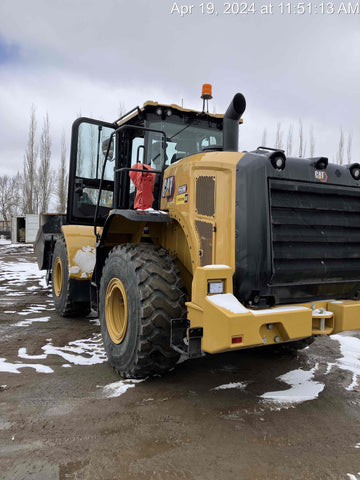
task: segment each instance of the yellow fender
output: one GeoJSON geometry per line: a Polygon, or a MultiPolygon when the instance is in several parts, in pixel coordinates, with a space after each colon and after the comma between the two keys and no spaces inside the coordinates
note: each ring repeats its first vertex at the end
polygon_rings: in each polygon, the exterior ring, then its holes
{"type": "Polygon", "coordinates": [[[67,250],[69,271],[69,278],[80,280],[91,280],[92,274],[95,266],[96,256],[94,226],[69,225],[62,226],[62,230],[65,240],[67,250]]]}

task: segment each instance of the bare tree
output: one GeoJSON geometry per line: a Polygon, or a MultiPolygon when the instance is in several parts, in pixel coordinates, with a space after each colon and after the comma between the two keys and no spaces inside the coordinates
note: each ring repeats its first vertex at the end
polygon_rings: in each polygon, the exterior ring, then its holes
{"type": "Polygon", "coordinates": [[[66,209],[67,191],[67,185],[68,177],[66,165],[66,146],[65,133],[64,131],[61,138],[61,151],[60,164],[60,168],[57,175],[57,187],[56,191],[57,195],[57,208],[60,213],[65,213],[66,209]]]}
{"type": "Polygon", "coordinates": [[[347,150],[347,160],[349,164],[351,163],[352,159],[352,135],[351,131],[348,135],[347,150]]]}
{"type": "Polygon", "coordinates": [[[338,148],[336,161],[339,165],[343,165],[344,161],[344,145],[345,143],[343,130],[341,127],[340,131],[340,135],[338,148]]]}
{"type": "Polygon", "coordinates": [[[313,126],[311,126],[310,131],[310,156],[311,158],[314,157],[315,147],[315,141],[313,129],[313,126]]]}
{"type": "Polygon", "coordinates": [[[281,124],[279,121],[277,125],[276,135],[275,148],[282,149],[283,147],[283,133],[281,129],[281,124]]]}
{"type": "Polygon", "coordinates": [[[37,213],[38,204],[37,191],[37,163],[38,149],[36,143],[36,131],[37,125],[34,105],[32,105],[30,112],[30,120],[27,144],[24,157],[24,177],[23,208],[24,213],[37,213]]]}
{"type": "Polygon", "coordinates": [[[45,115],[40,141],[40,163],[38,173],[39,197],[39,204],[40,212],[44,212],[48,211],[49,204],[51,196],[52,176],[51,168],[50,164],[51,156],[51,148],[50,125],[48,114],[45,115]]]}
{"type": "Polygon", "coordinates": [[[7,229],[10,229],[10,220],[11,216],[17,214],[19,211],[19,187],[18,179],[19,175],[14,177],[10,177],[6,175],[0,177],[0,214],[3,218],[6,225],[7,225],[7,229]]]}
{"type": "Polygon", "coordinates": [[[264,128],[262,136],[261,144],[262,146],[266,146],[267,140],[267,130],[268,129],[264,128]]]}
{"type": "Polygon", "coordinates": [[[121,101],[119,102],[118,115],[120,119],[126,112],[126,110],[125,105],[123,101],[121,101]]]}
{"type": "Polygon", "coordinates": [[[303,157],[305,155],[304,142],[304,135],[302,121],[303,120],[299,119],[299,157],[303,157]]]}
{"type": "Polygon", "coordinates": [[[293,144],[293,126],[291,123],[288,130],[287,141],[287,148],[286,146],[287,155],[291,156],[292,152],[293,144]]]}
{"type": "Polygon", "coordinates": [[[15,177],[14,178],[13,189],[15,201],[14,202],[14,207],[12,211],[12,215],[19,215],[24,213],[23,208],[23,200],[24,184],[24,180],[22,174],[18,171],[15,177]]]}

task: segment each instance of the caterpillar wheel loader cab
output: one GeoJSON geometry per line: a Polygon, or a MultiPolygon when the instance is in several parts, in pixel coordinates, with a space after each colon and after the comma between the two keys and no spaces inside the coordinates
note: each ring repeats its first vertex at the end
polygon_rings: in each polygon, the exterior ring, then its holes
{"type": "Polygon", "coordinates": [[[110,362],[124,377],[142,377],[168,371],[177,363],[180,353],[192,358],[205,353],[218,353],[255,346],[276,344],[296,348],[310,343],[314,336],[360,328],[360,166],[355,164],[344,166],[330,165],[325,157],[305,159],[287,157],[283,151],[262,147],[252,152],[238,152],[238,133],[246,99],[237,93],[223,116],[204,112],[211,93],[208,85],[203,92],[204,107],[202,112],[150,102],[136,108],[112,124],[83,117],[73,122],[67,215],[40,229],[36,245],[39,267],[46,270],[52,283],[55,309],[64,316],[85,315],[93,308],[99,312],[103,341],[110,362]]]}

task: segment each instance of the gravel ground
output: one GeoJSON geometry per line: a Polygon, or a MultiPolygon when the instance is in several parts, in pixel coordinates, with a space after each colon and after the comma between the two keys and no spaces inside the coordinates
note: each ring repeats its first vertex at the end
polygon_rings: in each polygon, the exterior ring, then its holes
{"type": "Polygon", "coordinates": [[[102,345],[98,321],[94,315],[84,319],[64,319],[54,312],[49,288],[45,284],[43,272],[38,272],[31,246],[0,244],[0,479],[7,480],[119,479],[170,480],[174,479],[307,480],[360,480],[360,332],[349,332],[329,338],[320,338],[296,357],[275,354],[266,348],[236,352],[179,363],[169,375],[140,382],[121,380],[108,365],[102,345]]]}

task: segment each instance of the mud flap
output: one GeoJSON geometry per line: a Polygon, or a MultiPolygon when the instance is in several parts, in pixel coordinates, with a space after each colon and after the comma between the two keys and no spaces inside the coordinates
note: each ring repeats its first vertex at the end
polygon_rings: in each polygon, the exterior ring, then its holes
{"type": "Polygon", "coordinates": [[[196,327],[190,328],[190,322],[188,319],[184,319],[173,319],[171,322],[171,338],[170,340],[171,346],[174,350],[190,359],[193,358],[197,358],[202,356],[201,343],[203,335],[203,327],[196,327]]]}

